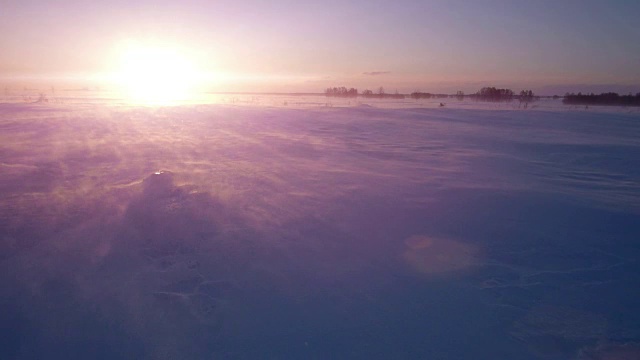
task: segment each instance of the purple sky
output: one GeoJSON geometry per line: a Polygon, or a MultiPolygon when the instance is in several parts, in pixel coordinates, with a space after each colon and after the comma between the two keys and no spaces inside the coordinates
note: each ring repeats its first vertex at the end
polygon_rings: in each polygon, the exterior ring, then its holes
{"type": "Polygon", "coordinates": [[[199,70],[211,77],[211,90],[264,91],[321,91],[328,86],[354,86],[360,89],[382,87],[403,92],[416,90],[450,92],[458,89],[470,92],[487,85],[534,89],[550,94],[561,91],[597,91],[602,88],[625,92],[640,90],[640,1],[452,1],[238,1],[205,1],[129,0],[99,1],[62,0],[58,1],[2,0],[0,17],[0,81],[32,80],[43,84],[71,79],[78,82],[99,78],[113,69],[123,42],[160,44],[177,49],[196,64],[199,70]]]}

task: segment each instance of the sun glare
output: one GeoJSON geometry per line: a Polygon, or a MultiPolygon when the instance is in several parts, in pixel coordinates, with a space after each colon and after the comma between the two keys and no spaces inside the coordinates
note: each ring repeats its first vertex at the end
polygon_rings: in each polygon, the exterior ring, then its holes
{"type": "Polygon", "coordinates": [[[170,47],[162,46],[128,46],[120,51],[117,68],[114,79],[129,100],[136,103],[151,104],[168,104],[188,101],[193,97],[198,79],[198,72],[194,63],[178,50],[170,47]]]}

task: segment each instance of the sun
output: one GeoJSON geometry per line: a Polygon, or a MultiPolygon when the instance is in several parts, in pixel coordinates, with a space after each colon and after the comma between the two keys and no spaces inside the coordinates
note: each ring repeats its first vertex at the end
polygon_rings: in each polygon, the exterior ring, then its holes
{"type": "Polygon", "coordinates": [[[114,79],[121,90],[129,101],[136,103],[159,105],[177,103],[188,101],[194,94],[199,77],[199,73],[194,63],[183,52],[169,46],[161,46],[129,45],[120,50],[117,63],[114,79]]]}

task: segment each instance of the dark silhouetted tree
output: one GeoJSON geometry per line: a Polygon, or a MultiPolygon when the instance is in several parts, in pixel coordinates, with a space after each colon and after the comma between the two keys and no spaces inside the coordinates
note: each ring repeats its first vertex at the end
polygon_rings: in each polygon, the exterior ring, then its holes
{"type": "Polygon", "coordinates": [[[529,102],[533,101],[537,99],[532,91],[533,90],[522,90],[520,93],[519,98],[520,102],[529,102]]]}
{"type": "Polygon", "coordinates": [[[411,98],[416,99],[428,99],[433,97],[433,94],[429,93],[425,93],[418,91],[416,91],[410,94],[410,96],[411,98]]]}
{"type": "Polygon", "coordinates": [[[324,91],[326,96],[345,97],[357,97],[358,93],[357,89],[353,88],[347,89],[347,88],[343,86],[344,87],[338,87],[328,88],[324,91]]]}
{"type": "Polygon", "coordinates": [[[474,99],[485,101],[511,101],[514,95],[513,91],[509,89],[501,89],[493,87],[484,87],[474,95],[474,99]]]}

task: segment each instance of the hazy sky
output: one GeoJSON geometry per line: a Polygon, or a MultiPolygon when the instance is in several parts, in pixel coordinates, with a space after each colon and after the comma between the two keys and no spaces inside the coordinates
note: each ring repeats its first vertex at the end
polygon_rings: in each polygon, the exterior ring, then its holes
{"type": "Polygon", "coordinates": [[[640,1],[541,0],[397,1],[381,0],[248,1],[90,0],[0,0],[0,78],[67,77],[79,78],[108,73],[113,68],[123,43],[160,44],[177,49],[196,64],[199,70],[211,74],[213,89],[220,90],[322,91],[326,86],[353,86],[361,89],[382,86],[390,90],[453,91],[458,88],[469,92],[486,85],[557,90],[559,85],[640,85],[640,1]]]}

